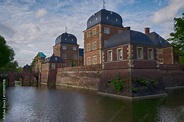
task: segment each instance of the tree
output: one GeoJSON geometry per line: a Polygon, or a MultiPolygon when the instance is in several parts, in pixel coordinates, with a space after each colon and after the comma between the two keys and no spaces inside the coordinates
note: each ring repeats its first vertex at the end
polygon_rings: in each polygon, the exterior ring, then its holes
{"type": "Polygon", "coordinates": [[[4,37],[0,36],[0,69],[1,71],[5,71],[16,70],[16,69],[18,65],[17,61],[14,61],[14,56],[15,54],[12,48],[7,45],[6,44],[6,39],[5,41],[4,37]]]}
{"type": "Polygon", "coordinates": [[[183,12],[182,17],[178,18],[174,18],[174,32],[170,33],[170,37],[171,36],[168,40],[172,42],[171,45],[172,43],[173,47],[177,49],[180,56],[184,56],[184,14],[183,12]]]}

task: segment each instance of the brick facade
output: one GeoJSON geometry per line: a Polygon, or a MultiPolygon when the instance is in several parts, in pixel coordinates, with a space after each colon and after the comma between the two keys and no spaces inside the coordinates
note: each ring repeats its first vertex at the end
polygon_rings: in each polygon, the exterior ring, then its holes
{"type": "Polygon", "coordinates": [[[84,65],[88,65],[101,64],[102,62],[102,51],[101,51],[103,47],[104,43],[104,41],[108,40],[111,36],[115,34],[124,30],[125,30],[125,28],[117,27],[109,25],[101,24],[97,24],[99,25],[96,25],[84,31],[84,65]],[[93,60],[93,56],[96,56],[97,58],[97,60],[94,64],[93,60]],[[109,29],[109,33],[104,33],[104,29],[107,28],[109,29]],[[90,63],[88,63],[89,57],[90,59],[90,63]],[[94,46],[94,43],[96,43],[96,46],[94,46]],[[97,48],[94,48],[95,47],[97,48]]]}
{"type": "Polygon", "coordinates": [[[67,67],[74,66],[72,65],[78,66],[79,64],[79,45],[73,44],[56,44],[58,45],[54,45],[53,48],[53,53],[56,57],[57,56],[61,57],[64,63],[64,66],[67,67]]]}

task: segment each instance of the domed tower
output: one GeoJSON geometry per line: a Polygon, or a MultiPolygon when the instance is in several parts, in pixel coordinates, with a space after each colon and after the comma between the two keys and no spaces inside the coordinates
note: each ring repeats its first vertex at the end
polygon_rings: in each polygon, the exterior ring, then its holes
{"type": "Polygon", "coordinates": [[[79,45],[77,43],[77,38],[72,34],[70,34],[66,32],[64,33],[63,33],[57,37],[55,41],[55,45],[53,46],[53,50],[54,56],[58,56],[62,58],[63,61],[65,66],[67,67],[70,66],[78,65],[78,60],[79,56],[78,55],[79,49],[79,45]]]}
{"type": "Polygon", "coordinates": [[[122,24],[122,18],[118,13],[104,9],[106,8],[104,6],[103,9],[102,9],[96,13],[93,14],[87,21],[87,28],[84,32],[84,65],[88,65],[101,64],[102,62],[102,51],[104,43],[104,41],[108,40],[111,36],[117,33],[124,31],[125,29],[122,24]]]}

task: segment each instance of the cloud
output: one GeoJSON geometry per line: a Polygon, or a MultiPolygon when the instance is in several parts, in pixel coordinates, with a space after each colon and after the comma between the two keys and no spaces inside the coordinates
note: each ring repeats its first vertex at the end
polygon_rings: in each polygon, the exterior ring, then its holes
{"type": "Polygon", "coordinates": [[[43,8],[41,9],[39,9],[36,13],[36,17],[39,18],[45,16],[47,14],[47,10],[43,8]]]}
{"type": "Polygon", "coordinates": [[[12,38],[13,37],[15,33],[13,29],[10,27],[0,23],[0,35],[7,37],[11,37],[12,38]]]}
{"type": "Polygon", "coordinates": [[[165,7],[161,9],[156,12],[155,13],[152,18],[152,22],[154,23],[158,23],[162,22],[167,21],[174,18],[177,14],[180,9],[184,7],[184,3],[183,3],[184,1],[182,0],[171,0],[168,6],[165,7]]]}

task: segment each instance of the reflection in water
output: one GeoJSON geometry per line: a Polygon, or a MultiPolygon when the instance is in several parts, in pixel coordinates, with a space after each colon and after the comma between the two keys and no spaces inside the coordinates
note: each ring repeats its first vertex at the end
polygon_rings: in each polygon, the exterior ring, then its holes
{"type": "Polygon", "coordinates": [[[182,91],[178,90],[172,91],[167,98],[155,99],[142,100],[133,102],[120,99],[117,99],[99,95],[94,91],[90,91],[81,89],[67,88],[63,87],[59,89],[42,87],[11,87],[7,89],[7,95],[8,99],[7,104],[9,105],[5,120],[5,122],[17,122],[22,121],[31,122],[29,121],[36,122],[89,122],[139,122],[170,121],[179,121],[184,120],[184,97],[181,96],[182,91]]]}

